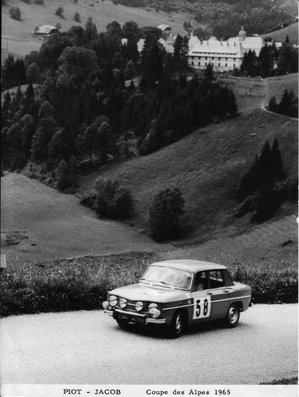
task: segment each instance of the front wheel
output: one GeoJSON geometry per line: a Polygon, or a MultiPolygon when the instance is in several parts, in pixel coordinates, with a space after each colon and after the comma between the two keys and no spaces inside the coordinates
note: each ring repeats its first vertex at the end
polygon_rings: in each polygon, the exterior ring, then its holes
{"type": "Polygon", "coordinates": [[[237,326],[239,321],[240,315],[240,309],[238,305],[234,304],[232,304],[229,309],[225,320],[225,325],[229,328],[233,328],[237,326]]]}
{"type": "Polygon", "coordinates": [[[169,328],[169,333],[171,337],[175,338],[179,337],[182,333],[185,327],[185,318],[183,314],[179,311],[174,314],[171,324],[169,328]]]}

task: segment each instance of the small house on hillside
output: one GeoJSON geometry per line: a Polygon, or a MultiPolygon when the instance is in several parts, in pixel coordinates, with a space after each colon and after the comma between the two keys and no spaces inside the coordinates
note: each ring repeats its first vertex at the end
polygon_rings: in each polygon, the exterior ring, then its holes
{"type": "Polygon", "coordinates": [[[32,34],[34,35],[32,36],[43,37],[48,37],[54,34],[60,33],[59,32],[57,28],[50,25],[44,25],[40,27],[35,27],[35,28],[32,34]]]}

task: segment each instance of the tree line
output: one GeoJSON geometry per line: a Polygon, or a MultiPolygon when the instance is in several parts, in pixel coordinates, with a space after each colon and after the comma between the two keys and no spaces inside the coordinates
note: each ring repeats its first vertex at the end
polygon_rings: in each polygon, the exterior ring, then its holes
{"type": "Polygon", "coordinates": [[[271,44],[267,43],[263,46],[258,56],[256,55],[255,51],[251,50],[244,54],[244,57],[240,69],[240,74],[243,75],[252,77],[259,76],[264,77],[294,73],[298,72],[298,49],[295,48],[289,43],[288,36],[280,49],[276,47],[275,43],[271,44]]]}
{"type": "Polygon", "coordinates": [[[128,22],[121,26],[115,21],[107,25],[106,33],[98,33],[96,26],[90,17],[84,29],[79,26],[72,27],[67,33],[53,35],[43,43],[39,52],[35,51],[25,56],[24,60],[14,60],[12,56],[7,58],[2,68],[3,83],[5,88],[29,82],[28,87],[24,93],[19,89],[14,97],[7,92],[1,107],[1,123],[2,165],[7,168],[21,168],[29,161],[46,164],[49,171],[56,170],[62,160],[68,163],[72,157],[80,161],[89,158],[91,165],[94,160],[104,164],[110,156],[117,156],[117,140],[121,137],[126,137],[128,131],[133,131],[138,140],[141,154],[147,154],[182,137],[198,127],[223,118],[227,115],[236,113],[237,109],[233,92],[210,79],[208,75],[201,80],[195,75],[191,78],[186,78],[187,62],[187,39],[181,36],[176,37],[173,54],[167,54],[159,42],[161,31],[156,28],[139,28],[135,22],[128,22]],[[141,55],[138,51],[137,44],[140,38],[144,38],[144,44],[141,55]],[[39,82],[38,91],[33,86],[39,82]]]}

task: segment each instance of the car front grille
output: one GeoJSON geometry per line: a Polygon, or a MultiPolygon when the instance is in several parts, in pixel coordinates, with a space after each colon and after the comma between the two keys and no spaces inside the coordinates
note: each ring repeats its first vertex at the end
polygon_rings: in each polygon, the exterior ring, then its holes
{"type": "MultiPolygon", "coordinates": [[[[131,301],[127,300],[127,304],[125,308],[121,308],[118,303],[116,307],[124,311],[133,312],[137,313],[136,308],[135,310],[135,305],[137,301],[131,301]]],[[[141,309],[141,313],[147,311],[147,305],[144,301],[144,306],[142,310],[141,309]]]]}

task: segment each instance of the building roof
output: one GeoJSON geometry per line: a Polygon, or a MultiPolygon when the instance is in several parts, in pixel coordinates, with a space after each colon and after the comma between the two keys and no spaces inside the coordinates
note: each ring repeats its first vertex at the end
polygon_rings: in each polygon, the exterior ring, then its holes
{"type": "Polygon", "coordinates": [[[253,50],[255,51],[257,56],[258,56],[260,51],[263,46],[263,39],[260,37],[246,37],[242,42],[242,47],[243,47],[245,51],[253,50]]]}
{"type": "Polygon", "coordinates": [[[39,34],[48,34],[52,32],[53,31],[57,31],[59,30],[55,27],[50,25],[44,25],[40,27],[39,27],[37,31],[36,29],[34,33],[39,34]]]}
{"type": "Polygon", "coordinates": [[[164,24],[160,24],[162,25],[157,26],[157,28],[163,31],[163,32],[167,30],[172,30],[172,28],[168,25],[164,24]]]}
{"type": "MultiPolygon", "coordinates": [[[[226,41],[220,41],[213,37],[208,40],[199,41],[193,45],[189,52],[189,55],[195,55],[199,53],[207,53],[211,55],[216,54],[231,55],[238,56],[242,57],[242,49],[241,44],[237,38],[232,38],[226,41]]],[[[195,42],[193,39],[193,43],[195,42]]]]}
{"type": "Polygon", "coordinates": [[[154,263],[151,265],[156,266],[164,266],[182,270],[195,272],[199,271],[210,270],[216,270],[227,269],[227,267],[222,265],[209,262],[205,261],[195,260],[183,259],[179,259],[177,260],[167,260],[159,262],[154,263]]]}

